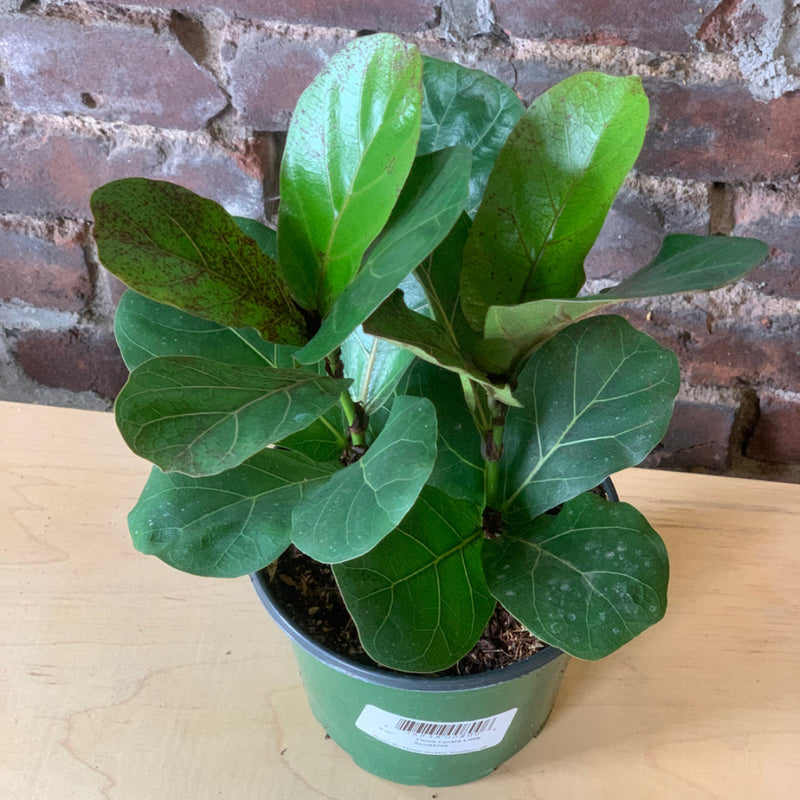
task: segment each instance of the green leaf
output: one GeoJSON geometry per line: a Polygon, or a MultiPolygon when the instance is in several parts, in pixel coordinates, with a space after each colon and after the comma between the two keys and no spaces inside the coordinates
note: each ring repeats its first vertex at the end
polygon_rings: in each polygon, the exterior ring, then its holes
{"type": "Polygon", "coordinates": [[[242,233],[234,219],[218,204],[171,183],[138,178],[129,178],[105,184],[92,194],[91,207],[95,219],[94,232],[100,259],[104,266],[132,288],[153,299],[226,326],[255,328],[268,340],[284,344],[301,345],[307,340],[304,319],[292,300],[278,264],[262,252],[254,240],[242,233]]]}
{"type": "Polygon", "coordinates": [[[327,484],[308,494],[295,509],[292,520],[292,540],[297,547],[313,559],[327,563],[336,563],[358,557],[369,551],[395,527],[413,505],[432,469],[436,453],[436,417],[432,403],[424,398],[398,397],[394,402],[389,420],[366,454],[359,460],[336,473],[327,484]]]}
{"type": "Polygon", "coordinates": [[[232,470],[211,477],[195,478],[177,473],[164,473],[154,467],[140,498],[127,518],[134,544],[139,551],[157,556],[171,566],[193,574],[221,577],[235,577],[253,572],[270,563],[289,546],[291,510],[309,488],[329,479],[333,468],[317,464],[302,456],[277,449],[267,449],[232,470]]]}
{"type": "MultiPolygon", "coordinates": [[[[342,344],[341,355],[344,366],[345,377],[354,380],[351,392],[354,400],[363,406],[368,416],[372,417],[377,410],[387,402],[395,388],[414,359],[411,352],[388,341],[369,336],[360,325],[342,344]]],[[[428,304],[422,289],[412,273],[400,284],[411,309],[428,314],[428,304]]]]}
{"type": "Polygon", "coordinates": [[[452,340],[446,327],[437,321],[410,310],[403,301],[403,291],[397,290],[389,296],[363,324],[364,330],[371,335],[399,343],[421,359],[470,378],[483,386],[499,400],[507,405],[518,405],[508,385],[497,385],[484,373],[471,363],[469,359],[452,340]]]}
{"type": "Polygon", "coordinates": [[[454,373],[446,371],[423,361],[417,361],[409,371],[401,386],[402,393],[411,396],[426,397],[432,401],[436,410],[438,425],[437,454],[433,470],[428,480],[428,485],[435,487],[454,498],[465,499],[482,506],[484,497],[484,464],[481,452],[481,439],[466,403],[459,379],[454,373]]]}
{"type": "Polygon", "coordinates": [[[417,48],[388,33],[356,39],[335,55],[298,100],[288,132],[281,170],[278,234],[279,257],[295,298],[303,307],[324,312],[358,272],[364,252],[387,221],[412,164],[419,135],[421,108],[421,57],[417,48]]]}
{"type": "Polygon", "coordinates": [[[488,306],[516,304],[546,297],[573,297],[584,283],[583,262],[595,240],[616,193],[640,151],[648,116],[648,102],[638,77],[619,78],[588,71],[571,77],[539,96],[521,118],[499,155],[465,247],[462,280],[464,312],[475,328],[481,331],[488,306]]]}
{"type": "Polygon", "coordinates": [[[421,132],[417,152],[420,156],[456,144],[466,145],[472,153],[472,165],[467,213],[473,217],[483,195],[489,175],[499,152],[523,112],[523,105],[515,93],[501,81],[481,71],[469,69],[454,63],[423,56],[423,99],[421,132]]]}
{"type": "Polygon", "coordinates": [[[195,476],[211,475],[233,468],[266,446],[306,427],[335,404],[350,382],[321,377],[308,371],[271,369],[266,367],[226,364],[194,356],[152,358],[135,368],[117,399],[115,411],[118,426],[126,442],[133,451],[167,471],[176,471],[195,476]]]}
{"type": "Polygon", "coordinates": [[[318,462],[337,462],[347,446],[348,442],[343,432],[348,427],[341,407],[337,405],[331,408],[307,427],[281,440],[281,447],[300,453],[318,462]]]}
{"type": "Polygon", "coordinates": [[[532,518],[599,484],[607,475],[640,462],[663,437],[671,416],[673,403],[679,387],[679,367],[674,354],[617,316],[600,316],[576,323],[558,333],[537,351],[520,374],[516,396],[523,408],[510,409],[506,420],[500,484],[505,486],[504,509],[532,518]]]}
{"type": "Polygon", "coordinates": [[[452,499],[434,489],[425,486],[416,503],[396,529],[366,555],[334,566],[335,576],[347,606],[355,622],[364,648],[373,659],[389,668],[414,672],[433,672],[448,668],[469,652],[479,638],[494,610],[495,603],[487,588],[480,556],[483,536],[479,509],[473,504],[452,499]]]}
{"type": "Polygon", "coordinates": [[[296,356],[301,363],[313,363],[320,360],[343,342],[429,253],[442,241],[458,218],[467,196],[470,158],[466,148],[454,147],[416,160],[393,213],[386,227],[367,253],[360,271],[334,302],[316,335],[296,356]]]}
{"type": "Polygon", "coordinates": [[[587,492],[566,503],[557,517],[545,515],[521,524],[510,524],[500,538],[485,542],[483,552],[485,574],[491,592],[506,609],[538,637],[578,658],[593,660],[606,656],[661,619],[666,610],[669,567],[666,550],[661,539],[637,510],[626,503],[611,503],[587,492]]]}
{"type": "MultiPolygon", "coordinates": [[[[766,256],[768,246],[756,239],[715,236],[711,237],[677,234],[667,236],[654,260],[621,283],[598,294],[571,299],[545,299],[514,306],[493,306],[488,309],[484,329],[487,340],[495,339],[510,342],[514,347],[504,367],[528,355],[560,329],[599,308],[628,300],[675,293],[683,293],[717,288],[741,277],[766,256]]],[[[494,364],[498,371],[503,371],[503,364],[494,364]]]]}
{"type": "Polygon", "coordinates": [[[131,289],[123,293],[116,311],[114,329],[116,339],[127,367],[130,371],[149,359],[160,356],[199,356],[229,364],[260,365],[281,368],[291,368],[294,364],[292,354],[297,349],[288,345],[277,345],[266,341],[252,328],[233,329],[195,316],[149,299],[131,289]]]}
{"type": "Polygon", "coordinates": [[[242,217],[234,216],[233,219],[241,231],[257,243],[261,251],[275,261],[278,261],[277,235],[276,231],[255,220],[242,217]]]}
{"type": "Polygon", "coordinates": [[[417,267],[415,274],[423,287],[435,320],[445,329],[448,341],[458,350],[463,353],[471,353],[480,337],[471,327],[464,316],[461,306],[461,292],[460,279],[463,250],[469,233],[471,222],[467,214],[462,214],[444,241],[417,267]]]}

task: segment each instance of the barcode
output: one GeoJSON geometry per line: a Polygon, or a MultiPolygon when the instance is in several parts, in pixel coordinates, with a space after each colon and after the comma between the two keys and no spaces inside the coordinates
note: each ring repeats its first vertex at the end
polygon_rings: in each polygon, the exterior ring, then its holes
{"type": "Polygon", "coordinates": [[[360,731],[388,745],[409,752],[441,756],[481,751],[497,745],[503,740],[517,711],[515,707],[491,716],[468,720],[434,721],[410,718],[367,704],[362,710],[355,724],[360,731]]]}
{"type": "Polygon", "coordinates": [[[488,732],[494,729],[496,718],[492,717],[487,719],[456,723],[440,723],[424,722],[408,719],[400,719],[395,726],[397,730],[422,736],[443,737],[468,736],[488,732]]]}

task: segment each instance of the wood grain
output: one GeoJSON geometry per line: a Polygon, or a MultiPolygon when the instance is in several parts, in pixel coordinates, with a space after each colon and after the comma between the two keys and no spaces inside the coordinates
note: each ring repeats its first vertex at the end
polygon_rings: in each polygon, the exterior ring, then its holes
{"type": "Polygon", "coordinates": [[[132,550],[124,521],[148,473],[149,465],[128,453],[109,414],[0,403],[2,535],[0,542],[0,797],[24,800],[107,800],[301,798],[486,798],[486,793],[509,800],[547,798],[733,800],[797,798],[800,776],[800,486],[631,469],[615,478],[622,496],[642,510],[667,542],[672,564],[669,613],[663,622],[602,662],[571,662],[552,718],[538,739],[486,780],[468,786],[436,790],[390,784],[361,772],[318,727],[307,707],[288,644],[259,605],[247,579],[223,581],[187,576],[132,550]]]}

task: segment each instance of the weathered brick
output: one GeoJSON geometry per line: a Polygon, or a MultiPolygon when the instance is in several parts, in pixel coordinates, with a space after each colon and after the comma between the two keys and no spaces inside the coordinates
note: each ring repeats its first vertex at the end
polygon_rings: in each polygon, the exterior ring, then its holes
{"type": "Polygon", "coordinates": [[[599,236],[586,261],[587,278],[610,278],[622,280],[648,263],[658,251],[665,235],[675,232],[705,235],[708,231],[709,215],[705,186],[686,186],[673,182],[656,182],[640,180],[633,180],[622,187],[610,210],[599,236]]]}
{"type": "Polygon", "coordinates": [[[682,376],[692,385],[730,387],[743,384],[772,386],[792,391],[800,391],[800,348],[798,344],[797,320],[738,320],[734,318],[718,322],[711,319],[699,308],[680,313],[671,311],[668,302],[662,308],[660,299],[655,298],[648,304],[649,310],[624,306],[615,307],[612,311],[625,317],[635,326],[674,351],[680,360],[682,376]]]}
{"type": "Polygon", "coordinates": [[[726,83],[681,85],[661,80],[645,80],[645,89],[651,102],[650,125],[637,168],[649,174],[718,182],[761,181],[789,178],[800,171],[800,93],[787,95],[766,103],[756,101],[742,83],[726,83]]]}
{"type": "Polygon", "coordinates": [[[169,33],[136,28],[82,24],[62,20],[11,15],[4,20],[0,35],[0,55],[6,62],[5,78],[11,100],[21,111],[54,114],[81,114],[103,120],[115,120],[167,128],[194,129],[202,126],[225,107],[226,101],[213,78],[197,64],[169,33]]]}
{"type": "Polygon", "coordinates": [[[692,51],[697,46],[693,35],[703,21],[703,9],[693,0],[673,0],[669,2],[647,3],[640,0],[542,0],[538,2],[521,2],[517,0],[493,0],[496,22],[515,37],[568,40],[585,43],[617,45],[633,45],[647,50],[692,51]]]}
{"type": "Polygon", "coordinates": [[[758,185],[751,187],[740,187],[734,190],[733,211],[735,225],[733,234],[760,238],[771,246],[769,257],[765,262],[748,277],[762,293],[800,300],[800,191],[797,186],[758,185]]]}
{"type": "Polygon", "coordinates": [[[240,37],[235,58],[229,63],[230,89],[233,105],[239,112],[244,123],[258,130],[266,131],[286,129],[299,96],[336,51],[342,48],[350,39],[334,37],[318,40],[312,46],[309,42],[267,35],[262,31],[257,30],[245,33],[240,37]]]}
{"type": "Polygon", "coordinates": [[[119,135],[114,140],[101,135],[84,135],[66,130],[52,131],[34,130],[11,137],[0,152],[0,170],[5,188],[0,193],[0,213],[19,213],[34,216],[60,215],[80,219],[90,217],[89,200],[92,190],[109,181],[126,177],[144,177],[175,182],[219,202],[232,213],[256,218],[263,214],[263,199],[260,175],[247,174],[243,168],[250,170],[251,164],[242,164],[240,156],[220,148],[182,141],[136,140],[119,135]]]}
{"type": "Polygon", "coordinates": [[[106,398],[115,398],[127,378],[127,373],[112,333],[84,328],[74,328],[68,331],[30,331],[18,334],[13,350],[19,365],[28,377],[46,386],[79,392],[92,391],[106,398]]]}
{"type": "Polygon", "coordinates": [[[277,20],[298,24],[307,24],[323,26],[335,26],[357,30],[363,29],[401,33],[424,30],[435,25],[437,1],[433,0],[404,0],[400,2],[378,2],[370,0],[276,0],[181,0],[175,3],[167,3],[163,0],[136,0],[135,5],[162,8],[166,6],[180,10],[204,10],[214,8],[221,9],[230,15],[247,18],[277,20]]]}
{"type": "Polygon", "coordinates": [[[82,248],[74,241],[66,242],[59,245],[12,231],[0,230],[0,300],[18,299],[34,306],[52,308],[64,311],[80,312],[85,310],[91,293],[91,286],[82,248]]]}
{"type": "Polygon", "coordinates": [[[760,414],[754,430],[746,448],[746,456],[759,460],[789,464],[800,463],[800,401],[794,400],[771,394],[763,394],[759,401],[760,414]]]}
{"type": "Polygon", "coordinates": [[[676,403],[673,416],[668,429],[662,441],[644,462],[644,466],[680,470],[688,470],[695,468],[724,472],[730,462],[731,440],[737,412],[737,407],[718,403],[704,403],[680,400],[676,403]]]}

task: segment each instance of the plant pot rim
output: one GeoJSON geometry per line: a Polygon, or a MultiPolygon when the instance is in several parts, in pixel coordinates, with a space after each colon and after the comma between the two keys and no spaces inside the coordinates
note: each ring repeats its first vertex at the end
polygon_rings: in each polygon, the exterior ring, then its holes
{"type": "Polygon", "coordinates": [[[562,651],[555,647],[548,645],[522,661],[497,669],[461,676],[432,676],[423,674],[403,673],[384,668],[368,666],[351,660],[322,645],[302,630],[277,604],[269,587],[269,580],[264,569],[250,575],[255,590],[270,615],[294,643],[327,665],[349,676],[390,688],[418,691],[460,691],[498,684],[528,673],[543,666],[561,655],[562,651]]]}
{"type": "MultiPolygon", "coordinates": [[[[353,661],[322,645],[304,631],[284,613],[273,597],[265,569],[250,574],[255,591],[270,615],[295,644],[329,666],[349,676],[386,687],[416,691],[463,691],[490,686],[512,680],[544,666],[562,655],[563,651],[553,645],[547,645],[527,658],[504,667],[463,676],[432,676],[423,674],[403,673],[384,668],[367,666],[353,661]]],[[[610,501],[617,502],[619,498],[611,479],[607,478],[601,485],[610,501]]]]}

